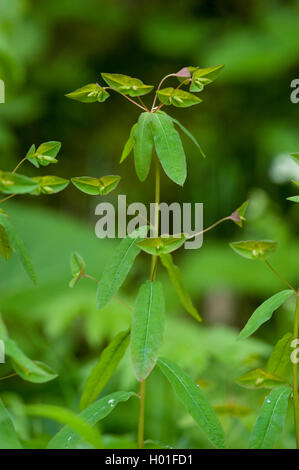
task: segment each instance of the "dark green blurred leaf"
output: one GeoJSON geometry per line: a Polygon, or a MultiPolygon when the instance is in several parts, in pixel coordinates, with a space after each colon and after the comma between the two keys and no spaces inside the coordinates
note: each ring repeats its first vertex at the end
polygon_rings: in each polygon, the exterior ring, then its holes
{"type": "Polygon", "coordinates": [[[10,244],[9,238],[7,232],[5,228],[1,223],[0,225],[0,255],[6,260],[7,260],[11,257],[12,253],[12,248],[10,244]]]}
{"type": "Polygon", "coordinates": [[[292,333],[286,333],[277,343],[269,359],[267,366],[267,371],[280,377],[284,377],[286,372],[288,368],[291,364],[290,353],[291,342],[293,337],[292,333]]]}
{"type": "Polygon", "coordinates": [[[8,412],[4,406],[2,400],[0,400],[0,449],[21,449],[22,447],[20,443],[12,421],[8,412]]]}
{"type": "Polygon", "coordinates": [[[80,410],[82,411],[94,402],[98,396],[112,376],[125,353],[129,344],[130,334],[130,330],[118,333],[101,354],[99,361],[93,369],[88,377],[83,390],[80,402],[80,410]]]}
{"type": "Polygon", "coordinates": [[[190,296],[183,286],[182,276],[180,271],[178,267],[174,263],[171,254],[161,254],[160,257],[162,263],[167,270],[171,281],[175,289],[182,304],[188,313],[192,316],[198,321],[203,321],[197,310],[193,304],[190,296]]]}
{"type": "MultiPolygon", "coordinates": [[[[77,416],[90,426],[93,426],[111,413],[120,402],[124,402],[136,395],[135,393],[118,391],[98,400],[91,405],[77,416]]],[[[81,439],[77,433],[68,425],[62,428],[51,440],[46,448],[53,449],[73,449],[80,448],[81,439]]]]}

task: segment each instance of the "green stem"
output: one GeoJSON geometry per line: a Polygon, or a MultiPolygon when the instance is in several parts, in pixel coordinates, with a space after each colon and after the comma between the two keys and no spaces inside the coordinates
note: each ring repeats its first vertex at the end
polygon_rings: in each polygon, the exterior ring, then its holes
{"type": "MultiPolygon", "coordinates": [[[[293,393],[294,415],[295,428],[296,438],[296,446],[299,450],[299,405],[298,382],[298,364],[294,360],[293,365],[293,393]]],[[[296,306],[294,324],[293,336],[293,340],[297,340],[299,333],[299,294],[297,294],[296,306]]]]}
{"type": "Polygon", "coordinates": [[[12,172],[13,173],[15,173],[20,166],[27,160],[27,157],[24,157],[17,165],[12,172]]]}
{"type": "MultiPolygon", "coordinates": [[[[138,432],[138,448],[142,449],[144,445],[144,429],[145,395],[146,381],[144,380],[140,382],[139,400],[140,398],[139,407],[138,432]]],[[[159,237],[159,214],[160,192],[160,168],[158,159],[156,158],[155,184],[155,206],[154,229],[154,237],[159,237]]],[[[153,255],[151,258],[150,281],[154,281],[155,280],[158,257],[153,255]]]]}

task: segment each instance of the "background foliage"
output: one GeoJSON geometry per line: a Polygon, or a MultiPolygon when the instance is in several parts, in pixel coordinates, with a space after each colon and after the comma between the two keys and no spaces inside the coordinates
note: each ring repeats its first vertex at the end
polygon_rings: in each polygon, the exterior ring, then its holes
{"type": "MultiPolygon", "coordinates": [[[[183,190],[162,177],[162,201],[203,201],[205,226],[235,209],[243,200],[250,198],[248,221],[242,234],[230,223],[205,236],[203,248],[198,251],[180,251],[179,260],[187,285],[204,320],[204,325],[195,325],[183,312],[165,276],[168,326],[165,353],[188,370],[207,392],[219,413],[232,447],[248,447],[249,434],[265,394],[263,390],[248,392],[233,382],[240,374],[263,364],[275,341],[290,329],[293,305],[286,304],[270,328],[266,323],[252,339],[236,343],[237,334],[256,306],[283,286],[262,266],[239,258],[227,245],[233,239],[267,238],[279,240],[279,248],[272,261],[292,284],[298,285],[298,208],[284,199],[295,191],[290,182],[296,172],[287,153],[299,150],[298,107],[290,102],[290,82],[299,75],[298,1],[258,1],[216,0],[153,1],[147,0],[50,0],[0,0],[0,77],[6,84],[6,103],[0,106],[0,143],[1,169],[12,169],[32,144],[54,139],[63,142],[59,166],[60,176],[122,174],[119,192],[128,195],[128,201],[152,201],[153,175],[143,185],[136,179],[130,158],[118,169],[121,150],[138,112],[128,103],[112,96],[110,107],[98,104],[86,106],[66,99],[65,94],[80,86],[100,79],[100,72],[118,72],[142,78],[146,83],[156,83],[161,76],[190,64],[206,66],[224,63],[225,68],[217,82],[206,89],[203,103],[189,110],[184,122],[201,143],[208,158],[204,162],[191,142],[185,142],[189,164],[189,175],[183,190]]],[[[93,229],[96,219],[93,211],[99,200],[70,189],[50,198],[22,198],[19,204],[7,201],[12,219],[32,256],[39,279],[38,287],[32,287],[16,260],[0,261],[0,308],[11,335],[31,357],[46,362],[59,372],[59,378],[47,384],[28,384],[15,377],[0,383],[1,397],[10,410],[24,440],[38,448],[58,429],[51,421],[25,417],[23,403],[47,402],[76,409],[84,380],[100,352],[114,334],[128,326],[129,312],[113,301],[100,315],[95,306],[95,286],[86,279],[74,290],[69,290],[69,253],[76,250],[86,258],[89,273],[98,278],[116,242],[96,239],[93,229]]],[[[176,400],[159,372],[155,371],[148,382],[146,435],[182,447],[205,447],[209,445],[176,400]]],[[[133,400],[119,406],[118,410],[102,422],[105,434],[126,434],[134,439],[137,403],[133,400]]],[[[137,388],[127,357],[105,391],[137,388]]],[[[120,294],[129,302],[136,296],[136,281],[144,278],[148,268],[141,256],[120,294]]],[[[278,447],[294,447],[291,423],[278,443],[278,447]]],[[[38,171],[28,165],[26,174],[34,176],[38,171]]],[[[176,108],[171,114],[179,119],[182,111],[176,108]]],[[[9,372],[1,365],[1,377],[9,372]]]]}

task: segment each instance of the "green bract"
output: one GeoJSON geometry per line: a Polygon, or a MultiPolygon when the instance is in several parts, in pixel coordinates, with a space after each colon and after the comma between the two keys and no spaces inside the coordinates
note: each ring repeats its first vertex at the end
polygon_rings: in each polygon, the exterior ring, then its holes
{"type": "Polygon", "coordinates": [[[36,181],[31,178],[15,173],[0,171],[0,192],[7,194],[22,194],[29,193],[35,189],[38,185],[36,181]]]}
{"type": "Polygon", "coordinates": [[[284,379],[260,368],[246,373],[237,379],[237,382],[241,385],[247,388],[253,389],[266,388],[273,388],[280,385],[286,381],[284,379]]]}
{"type": "Polygon", "coordinates": [[[120,176],[112,175],[107,175],[109,176],[104,176],[100,178],[86,177],[88,176],[78,177],[72,178],[72,182],[78,189],[87,194],[92,195],[106,195],[110,192],[116,188],[121,178],[120,176]]]}
{"type": "Polygon", "coordinates": [[[75,252],[71,254],[71,262],[70,260],[71,268],[72,278],[69,284],[69,285],[72,289],[84,275],[86,266],[86,264],[84,260],[79,253],[75,252]]]}
{"type": "Polygon", "coordinates": [[[193,71],[192,76],[192,81],[190,87],[190,91],[193,92],[198,92],[202,91],[205,85],[209,84],[218,77],[219,74],[224,66],[225,65],[217,65],[219,66],[215,66],[206,68],[199,68],[193,71]]]}
{"type": "Polygon", "coordinates": [[[157,92],[157,96],[162,103],[166,105],[172,105],[178,107],[190,107],[203,101],[196,96],[188,92],[170,87],[168,88],[162,89],[157,92]]]}
{"type": "Polygon", "coordinates": [[[150,85],[145,85],[141,80],[124,75],[120,74],[116,74],[102,73],[101,75],[105,82],[112,88],[116,90],[125,95],[128,95],[133,97],[145,95],[151,92],[154,87],[150,85]]]}
{"type": "Polygon", "coordinates": [[[35,144],[32,145],[27,153],[26,158],[29,161],[35,166],[39,169],[39,166],[47,166],[52,163],[56,163],[59,161],[55,158],[59,152],[61,147],[61,143],[56,141],[50,141],[42,144],[36,149],[35,144]]]}
{"type": "Polygon", "coordinates": [[[256,259],[265,260],[276,250],[277,246],[277,242],[265,240],[259,241],[244,241],[234,242],[230,244],[231,248],[237,253],[242,256],[248,259],[256,259]]]}
{"type": "Polygon", "coordinates": [[[92,83],[94,84],[89,84],[82,87],[76,90],[65,95],[67,97],[84,103],[103,102],[110,96],[108,92],[102,87],[96,83],[92,83]]]}
{"type": "Polygon", "coordinates": [[[243,222],[246,221],[245,214],[247,209],[248,203],[248,201],[245,201],[237,210],[233,212],[229,218],[240,227],[244,226],[243,225],[243,222]]]}
{"type": "Polygon", "coordinates": [[[36,182],[37,182],[38,186],[31,194],[35,195],[46,194],[48,195],[57,193],[63,190],[68,186],[69,182],[68,180],[57,176],[51,176],[53,175],[49,176],[35,177],[31,178],[36,182]]]}
{"type": "Polygon", "coordinates": [[[184,244],[186,240],[186,236],[182,234],[177,235],[169,235],[156,238],[147,238],[137,243],[137,246],[147,253],[155,256],[170,253],[178,249],[184,244]]]}

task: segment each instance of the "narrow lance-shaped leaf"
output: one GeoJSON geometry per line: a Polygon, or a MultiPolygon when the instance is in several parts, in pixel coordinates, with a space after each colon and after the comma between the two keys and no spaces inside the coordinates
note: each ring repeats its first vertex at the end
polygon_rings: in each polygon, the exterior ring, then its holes
{"type": "Polygon", "coordinates": [[[120,162],[121,163],[129,156],[134,147],[136,141],[135,136],[135,131],[138,125],[138,123],[135,123],[132,127],[130,133],[128,140],[127,140],[123,149],[121,157],[120,162]]]}
{"type": "Polygon", "coordinates": [[[105,267],[99,282],[96,296],[98,309],[104,308],[111,300],[114,297],[126,278],[133,265],[135,259],[141,250],[136,244],[140,239],[141,237],[145,236],[148,230],[148,226],[144,226],[134,232],[122,240],[116,249],[111,260],[105,267]]]}
{"type": "MultiPolygon", "coordinates": [[[[201,147],[197,139],[193,136],[191,132],[184,127],[179,121],[171,116],[168,115],[171,120],[177,125],[194,144],[199,150],[203,158],[206,158],[206,156],[201,147]]],[[[161,111],[160,111],[156,113],[166,114],[161,111]]]]}
{"type": "Polygon", "coordinates": [[[84,420],[84,418],[70,410],[59,406],[44,404],[36,404],[32,405],[26,405],[26,411],[28,415],[42,417],[54,420],[62,424],[67,425],[95,448],[97,449],[102,448],[102,442],[101,437],[98,430],[91,427],[91,425],[84,420]]]}
{"type": "Polygon", "coordinates": [[[141,181],[145,181],[148,175],[150,169],[152,156],[153,146],[154,145],[152,133],[151,124],[153,113],[145,112],[140,114],[138,121],[138,125],[136,130],[134,134],[136,142],[134,146],[134,156],[136,172],[138,177],[141,181]]]}
{"type": "Polygon", "coordinates": [[[99,360],[95,367],[92,370],[86,382],[80,401],[80,410],[84,409],[94,402],[113,374],[125,353],[129,343],[130,331],[125,331],[119,333],[102,352],[99,360]]]}
{"type": "Polygon", "coordinates": [[[0,192],[7,194],[24,194],[29,193],[35,189],[38,185],[36,181],[31,178],[15,173],[6,172],[0,171],[0,192]]]}
{"type": "Polygon", "coordinates": [[[287,299],[294,295],[294,290],[285,290],[276,294],[267,300],[256,309],[241,332],[240,333],[239,338],[242,339],[246,338],[254,333],[260,326],[271,318],[274,311],[280,307],[287,299]]]}
{"type": "Polygon", "coordinates": [[[12,253],[12,248],[10,244],[9,238],[7,232],[5,228],[1,223],[0,225],[0,255],[6,260],[7,260],[11,257],[12,253]]]}
{"type": "Polygon", "coordinates": [[[57,377],[57,373],[51,368],[45,364],[38,361],[33,361],[27,357],[24,353],[13,340],[7,338],[4,340],[5,346],[5,350],[6,356],[10,358],[12,366],[15,371],[23,380],[35,383],[42,383],[50,381],[57,377]]]}
{"type": "Polygon", "coordinates": [[[131,338],[131,352],[134,372],[138,381],[142,381],[150,374],[156,363],[162,345],[164,329],[164,324],[165,304],[162,286],[160,282],[156,281],[148,281],[141,286],[136,301],[133,314],[131,338]]]}
{"type": "MultiPolygon", "coordinates": [[[[124,402],[137,394],[130,392],[125,392],[119,391],[106,396],[106,397],[99,399],[79,414],[79,417],[91,426],[93,426],[110,414],[120,402],[124,402]]],[[[52,449],[75,449],[80,447],[81,441],[80,437],[70,426],[66,425],[54,436],[48,444],[47,448],[52,449]]]]}
{"type": "Polygon", "coordinates": [[[270,394],[266,396],[259,416],[256,422],[251,435],[249,445],[249,449],[271,449],[274,447],[277,440],[282,432],[288,406],[288,402],[292,389],[288,386],[282,386],[276,388],[270,392],[270,394]]]}
{"type": "Polygon", "coordinates": [[[171,254],[164,254],[159,256],[162,263],[167,270],[170,279],[177,293],[181,303],[188,313],[192,316],[198,321],[203,321],[197,310],[193,304],[190,296],[183,286],[183,283],[181,273],[178,267],[174,263],[171,254]]]}
{"type": "Polygon", "coordinates": [[[289,200],[293,202],[299,203],[299,195],[297,196],[292,196],[287,198],[287,200],[289,200]]]}
{"type": "Polygon", "coordinates": [[[0,449],[21,449],[22,447],[20,443],[12,421],[9,414],[0,398],[0,449]]]}
{"type": "Polygon", "coordinates": [[[170,179],[179,185],[183,185],[185,181],[187,173],[186,164],[186,158],[180,137],[173,124],[172,121],[167,114],[155,113],[154,112],[151,123],[155,146],[158,157],[165,172],[170,179]]]}
{"type": "Polygon", "coordinates": [[[191,416],[199,426],[202,431],[214,446],[218,448],[226,448],[224,432],[216,414],[209,402],[198,386],[193,381],[178,365],[169,360],[161,357],[158,361],[159,367],[170,383],[178,397],[182,402],[191,416]]]}
{"type": "Polygon", "coordinates": [[[288,368],[291,364],[290,355],[290,349],[292,338],[293,337],[292,333],[286,333],[277,343],[269,359],[267,366],[267,371],[280,377],[284,377],[286,372],[288,368]]]}
{"type": "Polygon", "coordinates": [[[0,221],[5,228],[7,232],[9,237],[9,241],[14,251],[19,258],[24,268],[28,275],[35,284],[36,282],[36,275],[32,264],[23,242],[19,237],[16,232],[14,228],[8,219],[8,217],[4,215],[0,211],[0,221]]]}

